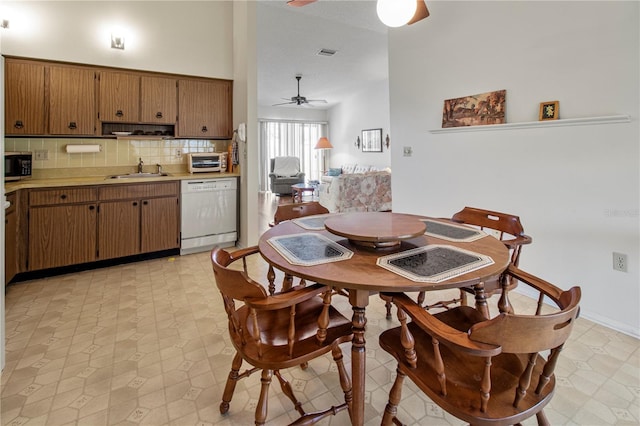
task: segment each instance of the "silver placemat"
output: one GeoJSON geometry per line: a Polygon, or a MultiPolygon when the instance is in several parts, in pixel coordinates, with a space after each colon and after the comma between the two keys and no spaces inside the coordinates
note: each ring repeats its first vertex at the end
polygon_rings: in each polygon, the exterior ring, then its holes
{"type": "Polygon", "coordinates": [[[292,265],[310,266],[333,262],[350,259],[354,253],[323,235],[316,233],[302,233],[300,234],[272,237],[266,241],[292,265]]]}
{"type": "Polygon", "coordinates": [[[426,219],[422,220],[426,225],[425,235],[431,236],[448,241],[459,242],[471,242],[487,236],[485,232],[465,226],[456,224],[442,222],[433,220],[426,219]]]}
{"type": "Polygon", "coordinates": [[[437,283],[484,267],[495,263],[491,257],[470,251],[447,245],[428,245],[378,258],[377,265],[413,281],[420,282],[437,283]]]}

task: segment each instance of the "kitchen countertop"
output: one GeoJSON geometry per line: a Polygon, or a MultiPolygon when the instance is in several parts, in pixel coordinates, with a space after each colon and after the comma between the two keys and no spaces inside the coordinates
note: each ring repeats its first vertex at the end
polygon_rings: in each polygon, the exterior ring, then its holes
{"type": "Polygon", "coordinates": [[[180,173],[172,173],[168,176],[136,178],[109,178],[109,176],[64,177],[41,179],[34,178],[11,182],[5,182],[5,195],[21,189],[29,189],[55,187],[97,185],[121,184],[134,183],[143,183],[198,179],[211,179],[220,178],[239,177],[240,173],[233,172],[229,173],[225,172],[203,173],[193,174],[186,172],[180,173]]]}

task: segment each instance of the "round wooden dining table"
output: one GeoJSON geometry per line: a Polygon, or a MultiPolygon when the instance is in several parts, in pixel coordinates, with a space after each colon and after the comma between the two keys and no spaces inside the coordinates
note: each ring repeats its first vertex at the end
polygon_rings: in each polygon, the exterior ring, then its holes
{"type": "MultiPolygon", "coordinates": [[[[484,282],[498,277],[509,265],[509,253],[504,244],[494,237],[482,234],[480,238],[462,241],[431,234],[430,229],[449,224],[455,230],[465,227],[443,219],[435,219],[422,216],[387,212],[360,212],[356,213],[342,213],[318,216],[327,226],[305,226],[304,221],[312,221],[313,216],[283,222],[271,228],[260,237],[258,245],[261,255],[267,262],[285,273],[312,281],[348,290],[349,300],[353,310],[352,322],[354,337],[352,344],[352,383],[353,387],[352,424],[361,426],[364,422],[364,408],[366,368],[365,333],[366,320],[365,311],[371,295],[380,292],[405,292],[414,293],[453,288],[471,287],[476,291],[476,307],[488,317],[488,311],[484,294],[484,282]],[[410,276],[399,274],[379,265],[378,258],[413,250],[424,250],[442,246],[476,253],[492,260],[490,264],[434,282],[416,281],[410,276]],[[313,237],[316,233],[315,238],[329,241],[335,246],[332,250],[344,248],[349,253],[339,260],[316,264],[292,261],[286,250],[274,243],[285,238],[297,236],[313,237]],[[382,240],[383,244],[366,244],[382,240]]],[[[298,250],[305,251],[298,240],[298,250]]]]}

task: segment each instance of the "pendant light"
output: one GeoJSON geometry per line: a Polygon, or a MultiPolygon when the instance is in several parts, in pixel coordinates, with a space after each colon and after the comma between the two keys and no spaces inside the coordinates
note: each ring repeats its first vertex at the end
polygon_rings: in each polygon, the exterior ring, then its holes
{"type": "Polygon", "coordinates": [[[423,19],[429,16],[429,12],[427,8],[424,0],[377,0],[377,13],[380,20],[386,25],[390,27],[399,27],[406,24],[410,25],[423,19]]]}

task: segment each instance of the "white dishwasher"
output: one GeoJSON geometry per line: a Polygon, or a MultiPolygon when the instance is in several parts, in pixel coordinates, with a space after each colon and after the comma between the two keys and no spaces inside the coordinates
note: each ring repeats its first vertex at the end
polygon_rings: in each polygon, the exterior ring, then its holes
{"type": "Polygon", "coordinates": [[[237,238],[238,207],[237,192],[237,178],[221,178],[219,179],[205,179],[183,180],[181,184],[181,255],[211,250],[214,246],[227,247],[235,245],[237,238]]]}

